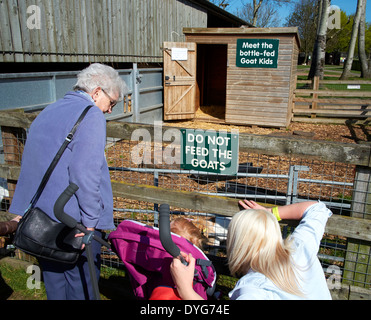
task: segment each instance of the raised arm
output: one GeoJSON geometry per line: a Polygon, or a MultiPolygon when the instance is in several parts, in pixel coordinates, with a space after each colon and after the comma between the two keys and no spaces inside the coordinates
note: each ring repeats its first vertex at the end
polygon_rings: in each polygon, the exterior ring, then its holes
{"type": "MultiPolygon", "coordinates": [[[[310,206],[316,203],[318,203],[314,201],[304,201],[306,202],[301,202],[293,204],[282,206],[278,206],[278,214],[281,219],[286,220],[300,220],[302,217],[306,209],[310,206]]],[[[245,209],[263,209],[268,211],[272,213],[273,208],[269,208],[262,206],[257,203],[253,201],[247,200],[242,200],[238,203],[245,209]]]]}

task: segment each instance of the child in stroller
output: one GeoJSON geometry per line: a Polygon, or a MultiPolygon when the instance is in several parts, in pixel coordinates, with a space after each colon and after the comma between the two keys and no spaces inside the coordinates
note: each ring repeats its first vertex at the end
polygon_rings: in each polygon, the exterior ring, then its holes
{"type": "MultiPolygon", "coordinates": [[[[160,240],[159,229],[131,220],[125,220],[119,224],[118,228],[109,235],[109,239],[112,245],[112,248],[123,262],[130,275],[130,281],[136,297],[140,300],[180,300],[173,282],[170,272],[170,268],[173,258],[164,248],[160,240]]],[[[184,253],[191,253],[196,260],[196,264],[193,289],[205,299],[212,295],[215,288],[216,278],[215,270],[211,262],[200,248],[206,239],[192,222],[184,218],[177,218],[170,224],[171,232],[171,238],[175,245],[184,253]]]]}

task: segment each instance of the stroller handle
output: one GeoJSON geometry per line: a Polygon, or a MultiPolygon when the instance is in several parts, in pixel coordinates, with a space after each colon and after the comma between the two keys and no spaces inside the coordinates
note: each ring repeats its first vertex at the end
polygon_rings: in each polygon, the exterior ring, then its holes
{"type": "Polygon", "coordinates": [[[183,257],[184,256],[181,256],[179,247],[174,243],[171,236],[170,227],[170,209],[168,204],[161,204],[159,208],[159,232],[161,244],[168,253],[175,258],[179,258],[183,264],[187,265],[188,264],[183,257]]]}
{"type": "Polygon", "coordinates": [[[70,184],[63,192],[58,198],[54,206],[54,213],[56,218],[60,221],[66,225],[71,228],[75,228],[77,225],[77,221],[69,215],[64,212],[64,208],[66,204],[79,188],[76,184],[72,183],[70,183],[70,184]]]}
{"type": "Polygon", "coordinates": [[[75,228],[75,227],[86,235],[91,234],[92,238],[98,242],[102,245],[110,249],[110,244],[99,237],[98,237],[92,233],[80,223],[79,223],[71,216],[64,212],[64,208],[67,203],[79,188],[76,184],[70,182],[70,185],[64,190],[55,203],[54,208],[54,213],[56,218],[61,222],[67,226],[71,228],[75,228]]]}

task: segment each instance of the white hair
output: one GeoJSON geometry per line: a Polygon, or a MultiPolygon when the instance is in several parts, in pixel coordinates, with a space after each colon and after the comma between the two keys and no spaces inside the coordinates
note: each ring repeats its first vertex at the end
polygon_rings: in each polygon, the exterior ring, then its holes
{"type": "Polygon", "coordinates": [[[74,87],[74,90],[82,90],[88,93],[92,92],[95,88],[99,87],[111,94],[116,93],[119,95],[118,101],[124,100],[122,99],[129,91],[127,86],[125,82],[119,75],[117,71],[111,67],[103,64],[98,63],[94,63],[80,72],[77,77],[77,82],[74,87]]]}

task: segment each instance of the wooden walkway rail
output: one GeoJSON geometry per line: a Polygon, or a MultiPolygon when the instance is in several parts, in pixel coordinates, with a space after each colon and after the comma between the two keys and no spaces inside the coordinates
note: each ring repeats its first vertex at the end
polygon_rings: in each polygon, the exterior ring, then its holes
{"type": "Polygon", "coordinates": [[[307,80],[297,80],[298,86],[294,93],[293,121],[300,122],[322,123],[361,124],[368,124],[371,116],[371,89],[367,89],[371,85],[371,81],[361,80],[352,80],[348,81],[334,80],[320,80],[316,77],[313,81],[307,80]],[[299,88],[305,84],[308,88],[303,89],[299,88]],[[330,88],[337,87],[336,91],[330,88]]]}

